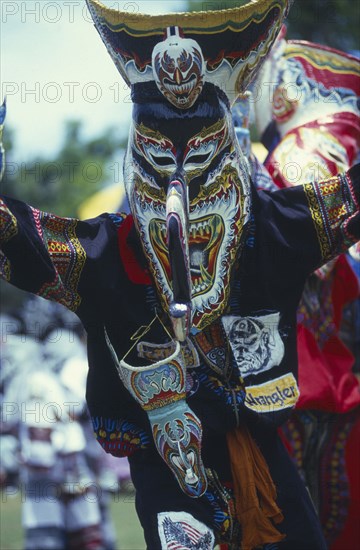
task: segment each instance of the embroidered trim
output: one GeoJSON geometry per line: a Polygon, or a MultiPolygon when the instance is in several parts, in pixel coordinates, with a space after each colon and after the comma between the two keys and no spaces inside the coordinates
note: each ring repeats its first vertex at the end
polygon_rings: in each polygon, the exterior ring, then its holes
{"type": "Polygon", "coordinates": [[[66,294],[66,290],[64,286],[58,273],[56,273],[55,279],[51,282],[47,282],[41,287],[37,293],[40,296],[45,299],[55,301],[64,305],[64,306],[68,306],[66,300],[63,296],[66,294]]]}
{"type": "Polygon", "coordinates": [[[209,367],[220,376],[228,380],[230,379],[233,369],[230,359],[230,354],[229,345],[226,339],[222,326],[219,322],[215,322],[210,325],[192,337],[196,347],[200,353],[202,358],[209,367]]]}
{"type": "Polygon", "coordinates": [[[4,280],[8,282],[10,281],[11,271],[11,265],[9,260],[0,249],[0,277],[4,279],[4,280]]]}
{"type": "Polygon", "coordinates": [[[295,410],[288,421],[280,428],[286,440],[286,445],[304,483],[306,483],[303,467],[304,459],[304,450],[305,446],[304,439],[304,426],[301,422],[300,419],[302,415],[302,411],[295,410]]]}
{"type": "Polygon", "coordinates": [[[329,179],[323,182],[315,182],[304,184],[303,187],[307,200],[318,238],[322,256],[324,260],[330,259],[335,253],[347,248],[357,240],[348,232],[348,226],[354,215],[356,215],[357,207],[356,202],[351,183],[346,176],[340,175],[329,179]],[[344,239],[344,243],[339,251],[339,245],[344,239]]]}
{"type": "Polygon", "coordinates": [[[32,208],[35,224],[39,235],[46,246],[53,264],[56,270],[54,281],[45,283],[38,292],[39,295],[45,298],[54,300],[62,304],[72,311],[76,311],[81,302],[81,298],[77,291],[80,278],[86,259],[86,255],[85,251],[76,235],[77,220],[68,218],[60,218],[50,214],[44,213],[32,208]]]}
{"type": "MultiPolygon", "coordinates": [[[[145,358],[150,361],[155,362],[160,361],[170,356],[175,350],[175,345],[173,341],[162,344],[155,344],[146,341],[142,341],[137,344],[138,357],[145,358]]],[[[191,340],[189,339],[182,343],[181,348],[182,357],[186,368],[197,368],[200,364],[199,357],[195,347],[191,340]]]]}
{"type": "Polygon", "coordinates": [[[2,199],[0,199],[0,243],[6,243],[14,236],[18,233],[18,226],[16,217],[12,213],[2,199]]]}
{"type": "Polygon", "coordinates": [[[346,443],[358,417],[358,410],[342,415],[325,413],[321,411],[312,412],[296,410],[288,421],[282,428],[287,446],[301,476],[309,489],[318,513],[325,539],[330,548],[344,527],[348,516],[348,509],[350,498],[350,489],[346,461],[346,443]]]}
{"type": "Polygon", "coordinates": [[[213,523],[218,543],[228,544],[230,548],[238,547],[241,539],[241,527],[236,516],[235,507],[235,502],[232,485],[231,483],[221,484],[215,471],[211,469],[206,469],[208,481],[208,489],[204,495],[207,499],[211,506],[213,511],[213,523]]]}
{"type": "Polygon", "coordinates": [[[330,421],[335,419],[330,417],[329,426],[329,439],[325,442],[325,446],[322,454],[323,458],[321,468],[319,468],[321,480],[321,486],[323,493],[320,503],[320,518],[322,525],[325,538],[330,547],[335,541],[345,524],[348,516],[348,511],[350,500],[350,490],[346,464],[346,442],[356,420],[356,414],[349,413],[335,423],[330,421]]]}
{"type": "Polygon", "coordinates": [[[116,212],[118,213],[112,213],[108,214],[108,215],[114,226],[118,229],[127,216],[126,214],[121,212],[116,212]]]}
{"type": "Polygon", "coordinates": [[[239,377],[237,384],[235,379],[230,386],[226,384],[216,376],[212,375],[211,372],[207,366],[202,365],[197,372],[198,379],[201,385],[209,389],[214,394],[220,398],[223,403],[237,411],[238,405],[243,405],[245,398],[245,393],[242,381],[239,377]]]}
{"type": "Polygon", "coordinates": [[[351,179],[348,174],[343,174],[339,176],[349,192],[349,202],[353,203],[355,211],[347,220],[345,220],[343,231],[346,237],[347,241],[347,248],[354,244],[355,242],[354,238],[351,234],[348,229],[349,224],[350,224],[354,217],[358,215],[360,209],[360,205],[357,199],[355,191],[351,179]]]}
{"type": "MultiPolygon", "coordinates": [[[[12,213],[8,208],[4,201],[0,198],[0,241],[3,245],[7,242],[18,233],[18,226],[16,217],[12,213]]],[[[11,273],[11,264],[9,259],[5,255],[1,250],[0,253],[0,276],[6,281],[10,281],[11,273]]]]}
{"type": "Polygon", "coordinates": [[[130,456],[138,450],[148,448],[150,441],[149,436],[143,431],[131,423],[125,420],[116,420],[109,418],[97,417],[91,417],[96,439],[106,452],[118,457],[130,456]]]}

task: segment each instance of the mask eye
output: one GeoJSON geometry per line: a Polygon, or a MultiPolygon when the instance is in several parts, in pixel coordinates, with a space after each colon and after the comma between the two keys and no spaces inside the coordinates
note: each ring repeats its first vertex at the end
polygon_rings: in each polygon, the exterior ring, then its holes
{"type": "Polygon", "coordinates": [[[161,172],[173,172],[176,167],[176,161],[173,153],[170,149],[164,150],[160,147],[156,145],[149,143],[142,143],[140,151],[141,153],[156,171],[161,172]]]}
{"type": "Polygon", "coordinates": [[[163,175],[165,173],[173,172],[176,167],[176,152],[173,143],[165,136],[164,136],[157,131],[149,129],[142,124],[138,125],[135,125],[133,144],[134,150],[146,160],[152,167],[156,171],[163,175]]]}
{"type": "Polygon", "coordinates": [[[171,156],[161,155],[155,155],[154,153],[150,153],[150,156],[153,162],[153,164],[163,168],[172,168],[172,170],[175,166],[174,160],[171,156]]]}
{"type": "Polygon", "coordinates": [[[188,171],[197,170],[200,168],[205,169],[211,161],[216,150],[216,143],[212,142],[202,144],[199,148],[194,149],[190,149],[186,155],[184,162],[184,168],[188,171]]]}
{"type": "Polygon", "coordinates": [[[185,161],[185,166],[188,164],[206,164],[208,161],[211,154],[209,151],[208,153],[200,154],[194,154],[189,158],[185,161]]]}

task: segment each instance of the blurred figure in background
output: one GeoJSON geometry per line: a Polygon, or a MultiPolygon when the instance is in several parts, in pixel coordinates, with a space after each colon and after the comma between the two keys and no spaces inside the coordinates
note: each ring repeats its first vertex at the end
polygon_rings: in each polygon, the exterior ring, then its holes
{"type": "MultiPolygon", "coordinates": [[[[349,251],[321,267],[308,278],[298,312],[298,342],[300,399],[291,418],[282,429],[289,450],[309,489],[320,518],[324,534],[331,550],[342,550],[352,547],[353,542],[360,539],[359,521],[360,507],[360,482],[358,466],[360,459],[360,407],[359,360],[359,242],[349,251]]],[[[359,59],[340,51],[309,42],[286,40],[284,26],[253,87],[257,98],[253,103],[257,129],[269,153],[264,163],[274,183],[280,188],[289,187],[310,181],[328,178],[354,165],[359,160],[360,128],[359,95],[360,89],[360,66],[359,59]]],[[[326,200],[331,201],[331,185],[326,200]]]]}
{"type": "Polygon", "coordinates": [[[26,550],[71,549],[112,550],[116,549],[116,538],[109,511],[109,495],[119,490],[117,475],[105,462],[104,455],[94,438],[85,403],[85,391],[87,371],[86,351],[76,319],[60,306],[32,298],[17,315],[22,319],[17,321],[10,318],[2,318],[2,328],[7,322],[7,335],[2,340],[2,368],[4,423],[1,430],[14,433],[18,438],[18,461],[10,452],[14,446],[6,453],[9,464],[21,464],[19,484],[23,494],[22,511],[26,550]],[[11,329],[24,331],[14,335],[11,329]]]}

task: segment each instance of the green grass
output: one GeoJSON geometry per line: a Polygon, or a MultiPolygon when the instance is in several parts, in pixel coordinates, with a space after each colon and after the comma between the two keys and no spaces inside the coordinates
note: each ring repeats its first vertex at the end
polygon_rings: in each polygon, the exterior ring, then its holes
{"type": "Polygon", "coordinates": [[[10,497],[1,492],[0,517],[0,550],[21,550],[23,547],[23,534],[21,524],[21,504],[20,497],[10,497]]]}
{"type": "MultiPolygon", "coordinates": [[[[134,494],[119,493],[121,494],[112,496],[110,508],[116,531],[118,544],[116,550],[145,550],[146,546],[144,541],[142,529],[135,511],[134,494]]],[[[23,550],[23,532],[21,524],[21,500],[20,496],[9,497],[5,493],[1,493],[0,512],[0,550],[23,550]]]]}
{"type": "Polygon", "coordinates": [[[128,494],[120,494],[113,497],[111,504],[111,511],[117,535],[118,547],[119,550],[145,550],[146,546],[143,535],[143,531],[135,511],[135,495],[130,493],[128,494]]]}

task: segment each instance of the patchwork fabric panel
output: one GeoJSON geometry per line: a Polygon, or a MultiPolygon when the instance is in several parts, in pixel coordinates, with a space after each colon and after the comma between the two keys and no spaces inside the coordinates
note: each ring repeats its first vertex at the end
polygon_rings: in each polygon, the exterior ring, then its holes
{"type": "Polygon", "coordinates": [[[185,512],[163,512],[158,514],[158,530],[161,543],[161,550],[213,550],[215,541],[213,532],[204,524],[197,520],[191,515],[185,512]]]}

